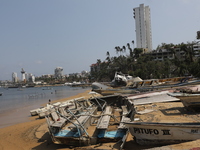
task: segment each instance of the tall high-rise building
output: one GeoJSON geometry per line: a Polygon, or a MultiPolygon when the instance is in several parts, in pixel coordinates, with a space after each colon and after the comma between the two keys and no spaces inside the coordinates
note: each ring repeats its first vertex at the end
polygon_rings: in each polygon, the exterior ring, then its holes
{"type": "Polygon", "coordinates": [[[18,73],[14,72],[12,74],[12,82],[16,83],[18,81],[17,78],[17,74],[18,73]]]}
{"type": "Polygon", "coordinates": [[[144,6],[144,4],[140,4],[140,6],[136,8],[133,9],[134,13],[135,22],[136,32],[136,47],[139,48],[143,48],[148,51],[152,51],[152,42],[151,25],[150,10],[149,6],[144,6]]]}
{"type": "Polygon", "coordinates": [[[26,78],[25,77],[25,72],[23,68],[22,67],[21,73],[22,79],[21,79],[24,83],[26,78]]]}

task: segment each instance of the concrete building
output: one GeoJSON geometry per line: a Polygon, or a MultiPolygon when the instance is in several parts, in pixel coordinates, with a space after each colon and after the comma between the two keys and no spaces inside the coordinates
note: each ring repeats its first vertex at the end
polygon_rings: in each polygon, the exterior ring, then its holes
{"type": "Polygon", "coordinates": [[[24,82],[26,82],[26,80],[25,73],[26,73],[22,67],[21,74],[22,78],[20,79],[24,82]]]}
{"type": "Polygon", "coordinates": [[[136,8],[133,9],[134,13],[135,22],[136,34],[136,47],[138,48],[142,48],[147,52],[151,52],[152,50],[152,41],[151,24],[150,10],[149,6],[144,6],[144,4],[140,4],[140,6],[136,8]]]}
{"type": "Polygon", "coordinates": [[[12,82],[16,83],[18,81],[17,74],[18,73],[14,72],[12,74],[12,82]]]}
{"type": "Polygon", "coordinates": [[[55,78],[57,79],[61,79],[63,76],[63,68],[61,67],[57,67],[54,72],[55,78]]]}
{"type": "Polygon", "coordinates": [[[34,83],[35,81],[35,76],[31,73],[25,73],[26,81],[34,83]]]}
{"type": "Polygon", "coordinates": [[[197,44],[193,45],[193,50],[195,57],[200,57],[200,43],[195,43],[197,44]]]}
{"type": "MultiPolygon", "coordinates": [[[[155,50],[150,53],[146,53],[143,55],[147,55],[152,56],[153,60],[158,61],[163,61],[165,59],[173,59],[177,58],[182,61],[186,60],[185,59],[185,54],[187,53],[179,48],[181,47],[175,47],[173,51],[175,52],[170,51],[172,50],[163,49],[155,50]]],[[[195,61],[195,59],[197,60],[200,56],[200,44],[198,43],[197,43],[193,45],[192,46],[188,45],[188,48],[191,47],[193,52],[193,56],[194,54],[193,58],[195,61]]]]}

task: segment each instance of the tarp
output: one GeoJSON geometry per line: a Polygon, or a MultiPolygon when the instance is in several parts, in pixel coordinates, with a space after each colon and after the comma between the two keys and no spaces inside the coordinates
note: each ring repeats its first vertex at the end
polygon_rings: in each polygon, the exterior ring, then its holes
{"type": "Polygon", "coordinates": [[[78,131],[77,132],[73,132],[69,130],[60,130],[58,133],[54,134],[54,136],[59,137],[76,137],[74,138],[80,137],[78,131]]]}
{"type": "Polygon", "coordinates": [[[126,134],[126,130],[120,130],[122,129],[113,131],[100,130],[100,132],[98,134],[98,138],[124,138],[122,137],[126,134]]]}

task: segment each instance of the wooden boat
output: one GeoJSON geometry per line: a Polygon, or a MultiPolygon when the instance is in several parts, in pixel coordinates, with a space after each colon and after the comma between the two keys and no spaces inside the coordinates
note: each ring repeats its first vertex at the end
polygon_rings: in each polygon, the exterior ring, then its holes
{"type": "Polygon", "coordinates": [[[182,83],[169,84],[163,85],[164,84],[158,85],[152,85],[148,83],[153,81],[153,79],[151,80],[145,81],[140,81],[138,82],[136,87],[129,87],[113,88],[106,86],[103,85],[99,83],[97,85],[96,81],[93,85],[92,83],[92,90],[104,96],[108,95],[112,95],[117,93],[120,94],[133,94],[141,92],[155,91],[160,90],[165,90],[170,89],[177,88],[185,86],[190,86],[199,84],[200,80],[196,80],[185,83],[186,82],[182,83]],[[144,85],[147,84],[149,85],[144,85]]]}
{"type": "Polygon", "coordinates": [[[200,91],[198,89],[200,88],[199,85],[196,85],[196,86],[181,88],[175,90],[174,92],[168,93],[168,95],[175,97],[181,100],[181,101],[186,109],[193,111],[200,111],[200,91]]]}
{"type": "Polygon", "coordinates": [[[137,143],[141,145],[158,145],[173,144],[178,143],[195,140],[200,138],[200,123],[164,123],[146,122],[124,122],[126,127],[127,127],[137,143]]]}
{"type": "Polygon", "coordinates": [[[112,95],[117,94],[134,94],[138,93],[138,91],[134,89],[124,88],[119,88],[115,89],[94,89],[92,90],[104,96],[112,95]]]}
{"type": "Polygon", "coordinates": [[[122,120],[130,120],[126,115],[131,114],[132,117],[135,112],[129,108],[135,108],[125,102],[122,97],[114,95],[114,96],[101,97],[97,97],[86,100],[87,99],[78,99],[73,102],[77,105],[70,107],[57,107],[57,110],[52,112],[48,115],[46,117],[47,122],[50,134],[53,142],[57,144],[63,144],[76,146],[91,145],[98,144],[96,143],[115,142],[121,140],[125,142],[128,132],[127,128],[125,126],[122,122],[122,120]],[[123,106],[123,110],[121,107],[119,106],[123,106]]]}
{"type": "Polygon", "coordinates": [[[167,93],[171,96],[173,96],[179,99],[180,99],[183,104],[185,108],[191,111],[198,111],[199,113],[200,109],[200,93],[196,92],[199,94],[194,94],[184,93],[178,92],[180,93],[167,93]]]}
{"type": "Polygon", "coordinates": [[[58,107],[60,106],[65,107],[73,105],[73,104],[72,100],[69,100],[65,102],[60,103],[62,102],[58,102],[51,104],[47,104],[46,107],[42,107],[31,110],[30,111],[31,116],[37,116],[38,114],[39,118],[46,118],[44,117],[50,113],[51,112],[56,110],[53,108],[58,107]]]}

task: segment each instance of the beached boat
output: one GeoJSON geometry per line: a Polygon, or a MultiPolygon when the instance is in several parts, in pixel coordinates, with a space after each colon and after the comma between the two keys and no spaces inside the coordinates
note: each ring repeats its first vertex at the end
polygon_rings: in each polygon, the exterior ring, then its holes
{"type": "Polygon", "coordinates": [[[113,79],[111,84],[114,86],[126,86],[129,80],[132,80],[133,77],[127,74],[124,74],[120,72],[115,72],[115,74],[114,79],[113,79]]]}
{"type": "Polygon", "coordinates": [[[137,143],[141,145],[158,145],[173,144],[178,143],[195,140],[200,138],[200,123],[163,123],[145,122],[125,122],[125,126],[127,127],[137,143]]]}
{"type": "Polygon", "coordinates": [[[179,99],[180,99],[183,104],[185,108],[191,111],[200,111],[200,91],[198,90],[200,87],[199,85],[195,85],[197,86],[188,87],[177,89],[173,92],[168,93],[168,95],[175,97],[179,99]]]}
{"type": "Polygon", "coordinates": [[[193,93],[198,93],[196,94],[184,93],[180,92],[174,93],[167,93],[171,96],[173,96],[179,99],[180,99],[183,104],[185,108],[191,111],[198,111],[199,113],[200,109],[200,95],[199,91],[197,92],[190,92],[193,93]]]}
{"type": "Polygon", "coordinates": [[[51,112],[46,118],[50,134],[54,143],[59,144],[73,145],[74,146],[93,145],[99,143],[110,142],[114,142],[122,140],[124,144],[128,131],[123,122],[121,121],[127,121],[130,119],[126,116],[129,115],[133,116],[134,113],[132,105],[128,105],[123,99],[123,98],[117,95],[102,97],[96,97],[89,99],[82,99],[74,100],[75,105],[72,107],[57,107],[56,111],[51,112]]]}
{"type": "Polygon", "coordinates": [[[55,111],[55,107],[61,106],[64,107],[64,106],[66,107],[74,104],[71,103],[73,102],[69,100],[69,101],[64,102],[60,103],[62,102],[57,102],[52,104],[48,104],[44,107],[42,107],[31,110],[30,111],[31,116],[37,116],[38,114],[39,118],[43,118],[50,113],[50,112],[55,111]]]}
{"type": "Polygon", "coordinates": [[[116,89],[104,89],[106,90],[102,89],[94,89],[92,90],[104,96],[118,94],[135,94],[139,92],[135,89],[123,88],[118,88],[116,89]]]}

